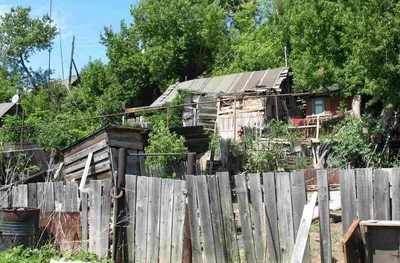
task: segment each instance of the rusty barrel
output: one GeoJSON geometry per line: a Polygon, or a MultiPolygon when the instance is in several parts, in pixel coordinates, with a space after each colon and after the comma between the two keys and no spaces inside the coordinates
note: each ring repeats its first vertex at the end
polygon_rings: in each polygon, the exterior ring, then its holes
{"type": "Polygon", "coordinates": [[[35,246],[38,237],[39,229],[39,222],[40,210],[39,208],[27,207],[19,208],[15,207],[13,208],[0,208],[0,251],[3,251],[13,247],[20,246],[31,247],[35,246]]]}

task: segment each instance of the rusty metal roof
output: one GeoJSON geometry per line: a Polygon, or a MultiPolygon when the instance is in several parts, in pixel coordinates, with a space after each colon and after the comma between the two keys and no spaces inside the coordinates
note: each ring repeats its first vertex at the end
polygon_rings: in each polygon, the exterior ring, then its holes
{"type": "Polygon", "coordinates": [[[170,85],[164,93],[149,106],[161,106],[172,101],[176,96],[179,90],[186,89],[196,93],[204,93],[209,94],[224,93],[226,94],[239,93],[247,91],[253,91],[259,88],[278,88],[283,79],[288,76],[289,68],[286,67],[257,71],[237,73],[233,74],[208,78],[196,79],[177,83],[170,85]]]}

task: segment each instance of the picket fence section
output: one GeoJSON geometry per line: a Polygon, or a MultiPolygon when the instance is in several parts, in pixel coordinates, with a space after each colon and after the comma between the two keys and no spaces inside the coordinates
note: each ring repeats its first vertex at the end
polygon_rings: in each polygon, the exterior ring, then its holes
{"type": "Polygon", "coordinates": [[[131,175],[126,175],[126,185],[124,190],[127,206],[127,215],[124,220],[127,233],[128,262],[158,262],[162,263],[173,262],[182,262],[183,254],[184,222],[185,216],[185,202],[186,198],[185,191],[185,181],[178,180],[164,179],[153,177],[146,177],[131,175]]]}
{"type": "MultiPolygon", "coordinates": [[[[304,182],[304,173],[282,173],[274,175],[274,173],[254,174],[235,176],[235,193],[231,191],[232,187],[228,173],[219,173],[215,176],[187,176],[188,199],[192,245],[193,262],[267,262],[290,262],[296,236],[306,199],[306,190],[304,182]],[[235,211],[239,213],[240,228],[235,226],[235,211]],[[237,202],[232,198],[236,196],[237,202]]],[[[305,255],[305,261],[309,261],[309,250],[307,247],[305,255]]]]}
{"type": "Polygon", "coordinates": [[[42,212],[80,212],[79,205],[78,186],[76,182],[46,182],[42,183],[32,183],[25,185],[12,186],[11,190],[4,191],[0,191],[0,208],[13,207],[39,207],[42,212]]]}
{"type": "Polygon", "coordinates": [[[345,233],[355,219],[370,220],[400,220],[400,168],[393,168],[391,169],[366,169],[344,170],[340,171],[340,184],[342,211],[343,233],[345,233]]]}

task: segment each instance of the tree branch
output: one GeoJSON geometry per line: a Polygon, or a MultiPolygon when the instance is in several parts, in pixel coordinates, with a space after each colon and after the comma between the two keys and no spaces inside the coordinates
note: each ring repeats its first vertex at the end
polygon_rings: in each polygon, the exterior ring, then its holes
{"type": "Polygon", "coordinates": [[[22,54],[19,56],[20,60],[19,61],[27,75],[28,75],[28,79],[29,78],[32,85],[36,90],[37,88],[37,86],[35,80],[32,75],[28,68],[26,67],[22,54]]]}

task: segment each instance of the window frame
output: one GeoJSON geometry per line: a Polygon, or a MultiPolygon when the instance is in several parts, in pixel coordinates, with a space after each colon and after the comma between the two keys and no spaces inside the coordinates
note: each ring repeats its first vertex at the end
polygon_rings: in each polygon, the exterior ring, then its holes
{"type": "Polygon", "coordinates": [[[320,115],[324,114],[325,110],[325,98],[316,98],[312,99],[312,114],[315,115],[320,115]],[[316,113],[316,107],[315,103],[318,102],[322,102],[321,105],[316,106],[318,107],[322,106],[322,112],[318,113],[316,113]]]}

